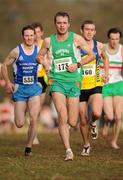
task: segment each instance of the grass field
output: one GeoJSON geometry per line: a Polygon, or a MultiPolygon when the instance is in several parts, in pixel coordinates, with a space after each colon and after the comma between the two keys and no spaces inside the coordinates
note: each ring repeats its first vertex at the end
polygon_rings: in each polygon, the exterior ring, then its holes
{"type": "Polygon", "coordinates": [[[119,142],[120,148],[119,150],[115,150],[110,147],[110,135],[106,141],[100,134],[99,139],[91,141],[92,146],[91,153],[89,157],[81,157],[80,154],[82,145],[81,142],[81,137],[79,132],[71,132],[71,144],[75,157],[73,161],[69,162],[64,162],[64,149],[62,145],[58,133],[43,133],[39,134],[40,143],[41,144],[33,147],[33,155],[29,157],[25,157],[23,154],[25,142],[26,134],[4,135],[0,135],[0,180],[60,180],[123,180],[123,133],[120,134],[119,142]]]}

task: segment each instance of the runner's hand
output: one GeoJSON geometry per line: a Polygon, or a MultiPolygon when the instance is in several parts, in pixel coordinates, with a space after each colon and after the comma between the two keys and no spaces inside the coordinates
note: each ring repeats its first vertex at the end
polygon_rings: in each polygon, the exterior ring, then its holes
{"type": "Polygon", "coordinates": [[[73,64],[70,64],[67,68],[67,69],[69,72],[73,72],[78,68],[77,63],[73,64]]]}
{"type": "Polygon", "coordinates": [[[107,83],[109,80],[109,76],[107,75],[103,75],[102,78],[104,83],[107,83]]]}
{"type": "Polygon", "coordinates": [[[50,69],[50,65],[48,63],[44,65],[45,70],[47,75],[49,74],[50,69]]]}
{"type": "Polygon", "coordinates": [[[13,93],[14,91],[14,84],[9,81],[7,82],[6,83],[6,89],[7,93],[13,93]]]}

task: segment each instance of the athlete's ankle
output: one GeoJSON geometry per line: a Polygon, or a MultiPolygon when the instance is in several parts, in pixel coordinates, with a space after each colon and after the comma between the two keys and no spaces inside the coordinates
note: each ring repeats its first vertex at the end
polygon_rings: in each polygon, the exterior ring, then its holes
{"type": "Polygon", "coordinates": [[[66,151],[66,152],[71,151],[73,150],[71,148],[67,148],[66,151]]]}

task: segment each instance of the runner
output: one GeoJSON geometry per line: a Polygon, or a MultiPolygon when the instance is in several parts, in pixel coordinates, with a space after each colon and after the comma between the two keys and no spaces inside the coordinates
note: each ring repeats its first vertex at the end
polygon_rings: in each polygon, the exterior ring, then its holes
{"type": "Polygon", "coordinates": [[[14,102],[14,109],[15,123],[18,128],[22,128],[24,124],[25,120],[25,113],[27,106],[28,106],[30,118],[30,123],[28,131],[28,136],[25,151],[25,156],[31,155],[31,150],[33,141],[37,131],[37,121],[40,110],[40,96],[42,89],[38,82],[37,75],[37,71],[38,65],[36,61],[36,56],[38,51],[38,47],[34,44],[34,40],[35,32],[33,27],[29,25],[24,27],[23,27],[22,31],[23,43],[18,45],[17,47],[13,49],[5,59],[5,60],[2,66],[2,71],[4,78],[6,82],[6,86],[7,92],[12,94],[12,98],[14,102]],[[13,84],[9,78],[8,70],[7,69],[9,65],[13,65],[13,67],[14,83],[13,84]]]}
{"type": "Polygon", "coordinates": [[[73,127],[76,126],[77,122],[79,107],[80,84],[81,80],[82,73],[81,69],[81,65],[92,60],[94,57],[94,53],[90,52],[84,39],[80,36],[72,32],[68,32],[68,30],[70,26],[70,19],[68,13],[64,12],[57,12],[54,18],[54,21],[56,29],[56,34],[53,34],[49,37],[45,39],[42,47],[38,54],[37,59],[38,63],[43,63],[48,73],[49,70],[50,84],[50,92],[58,114],[59,132],[61,138],[66,150],[66,155],[65,160],[73,160],[73,153],[70,146],[69,137],[69,128],[68,124],[73,127]],[[89,55],[89,56],[84,59],[85,60],[81,61],[80,51],[78,47],[80,47],[86,50],[89,55]],[[43,61],[43,59],[45,55],[49,50],[50,57],[51,59],[50,64],[47,62],[43,61]]]}
{"type": "Polygon", "coordinates": [[[117,143],[121,127],[122,112],[123,106],[123,47],[120,43],[120,41],[122,37],[122,33],[120,29],[116,28],[110,28],[107,34],[108,39],[108,43],[105,46],[105,51],[107,55],[109,58],[109,76],[110,78],[108,83],[103,86],[103,91],[104,103],[103,107],[105,115],[106,123],[104,127],[103,134],[105,135],[107,134],[106,130],[107,131],[108,122],[113,121],[113,119],[115,123],[113,137],[111,142],[111,146],[115,149],[119,149],[119,147],[117,143]]]}
{"type": "MultiPolygon", "coordinates": [[[[45,70],[41,64],[39,64],[38,69],[38,82],[40,82],[42,86],[42,93],[40,98],[41,100],[41,106],[40,117],[41,115],[42,107],[45,101],[46,93],[46,91],[48,80],[45,70]]],[[[35,42],[39,48],[40,49],[41,49],[43,41],[43,35],[44,33],[42,24],[38,22],[35,22],[31,24],[35,30],[35,42]]],[[[35,145],[39,144],[39,141],[37,136],[36,136],[33,142],[34,146],[35,145]]]]}
{"type": "MultiPolygon", "coordinates": [[[[99,64],[100,58],[102,58],[104,63],[105,75],[104,73],[103,78],[106,82],[108,79],[108,60],[103,50],[103,46],[104,46],[102,43],[95,40],[94,37],[96,33],[95,25],[93,21],[87,20],[82,23],[81,27],[81,31],[82,35],[86,41],[91,50],[96,54],[96,58],[92,61],[83,66],[82,88],[81,90],[80,101],[80,128],[83,139],[84,146],[81,155],[84,156],[89,155],[90,151],[89,132],[89,124],[90,123],[91,133],[92,139],[97,139],[98,135],[98,132],[96,122],[100,117],[102,112],[103,99],[102,96],[102,79],[99,73],[99,64]],[[89,107],[90,105],[91,109],[92,122],[90,122],[89,122],[88,115],[88,105],[89,107]]],[[[82,59],[85,58],[87,54],[81,48],[81,53],[82,59]]]]}

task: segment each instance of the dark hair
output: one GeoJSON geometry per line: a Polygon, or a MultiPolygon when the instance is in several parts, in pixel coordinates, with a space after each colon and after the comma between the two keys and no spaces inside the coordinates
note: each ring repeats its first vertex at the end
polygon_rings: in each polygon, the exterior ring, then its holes
{"type": "Polygon", "coordinates": [[[70,22],[70,18],[68,13],[66,12],[64,12],[60,11],[59,13],[58,11],[54,17],[54,23],[56,23],[56,19],[58,16],[67,17],[68,18],[68,22],[70,22]]]}
{"type": "Polygon", "coordinates": [[[24,36],[24,31],[27,30],[33,30],[35,34],[35,29],[30,25],[26,25],[28,26],[24,26],[22,29],[22,36],[24,36]]]}
{"type": "Polygon", "coordinates": [[[107,37],[110,38],[110,34],[112,33],[116,34],[119,33],[121,39],[122,35],[122,32],[119,28],[115,27],[112,28],[110,28],[107,33],[107,37]]]}
{"type": "Polygon", "coordinates": [[[87,24],[91,24],[95,25],[95,23],[91,20],[85,20],[81,25],[81,29],[83,30],[85,25],[87,24]]]}
{"type": "Polygon", "coordinates": [[[39,22],[33,22],[31,25],[34,29],[38,27],[39,27],[41,31],[43,31],[43,27],[41,23],[39,22]]]}

